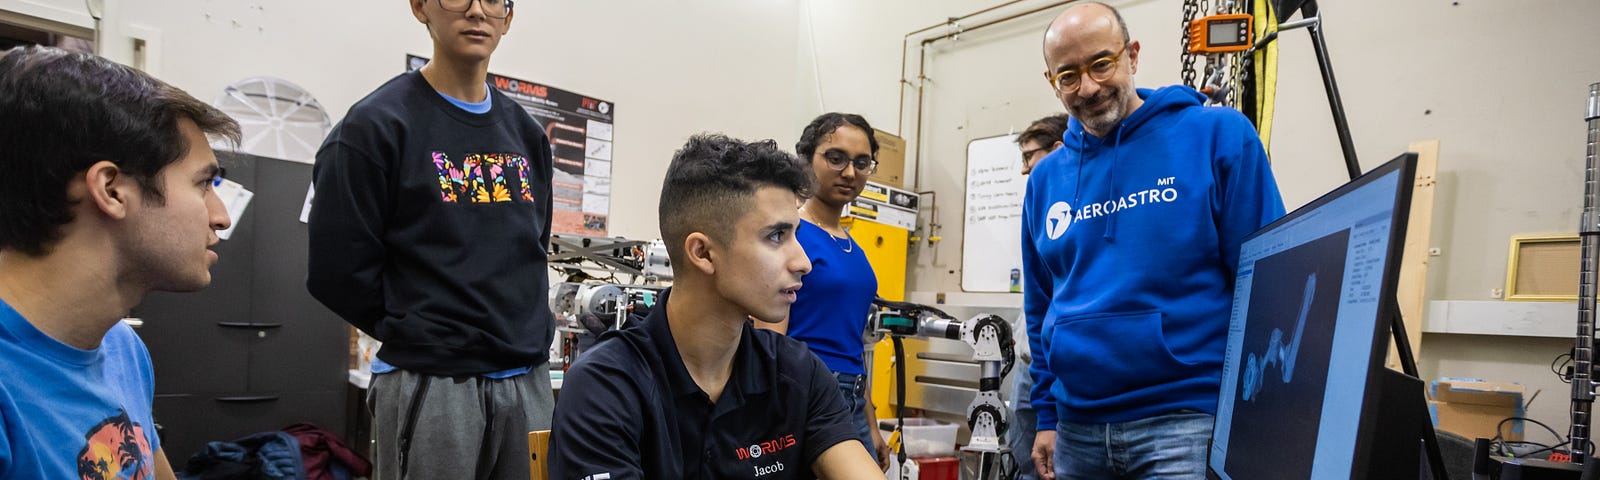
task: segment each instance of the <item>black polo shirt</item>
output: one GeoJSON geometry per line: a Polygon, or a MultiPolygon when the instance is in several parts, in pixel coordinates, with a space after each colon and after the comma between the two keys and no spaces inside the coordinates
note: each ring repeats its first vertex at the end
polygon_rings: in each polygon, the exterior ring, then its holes
{"type": "Polygon", "coordinates": [[[824,450],[856,437],[836,380],[823,363],[800,342],[771,331],[753,328],[747,321],[743,327],[730,378],[719,400],[713,404],[686,370],[669,328],[666,310],[668,292],[663,292],[656,307],[641,325],[606,334],[598,345],[583,355],[566,374],[555,410],[549,454],[550,478],[555,480],[708,479],[815,479],[810,466],[824,450]]]}

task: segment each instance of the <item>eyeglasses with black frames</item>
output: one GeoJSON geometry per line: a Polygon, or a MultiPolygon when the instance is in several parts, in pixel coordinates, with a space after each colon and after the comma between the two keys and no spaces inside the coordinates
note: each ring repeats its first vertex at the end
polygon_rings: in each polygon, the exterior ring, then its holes
{"type": "Polygon", "coordinates": [[[439,0],[439,4],[444,10],[452,12],[466,14],[471,8],[473,3],[476,2],[480,4],[485,15],[492,18],[500,19],[504,19],[510,16],[513,8],[513,0],[439,0]]]}
{"type": "Polygon", "coordinates": [[[852,165],[857,172],[869,175],[875,172],[878,166],[878,162],[870,155],[862,155],[852,158],[848,157],[845,153],[837,150],[829,150],[822,154],[823,158],[827,161],[830,168],[835,171],[843,171],[847,165],[852,165]]]}

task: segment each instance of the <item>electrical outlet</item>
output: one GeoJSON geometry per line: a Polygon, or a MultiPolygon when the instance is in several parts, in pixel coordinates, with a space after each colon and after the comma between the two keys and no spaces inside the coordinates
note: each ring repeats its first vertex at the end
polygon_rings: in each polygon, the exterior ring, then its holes
{"type": "Polygon", "coordinates": [[[1491,298],[1500,299],[1503,297],[1504,293],[1502,288],[1493,288],[1491,291],[1491,298]]]}

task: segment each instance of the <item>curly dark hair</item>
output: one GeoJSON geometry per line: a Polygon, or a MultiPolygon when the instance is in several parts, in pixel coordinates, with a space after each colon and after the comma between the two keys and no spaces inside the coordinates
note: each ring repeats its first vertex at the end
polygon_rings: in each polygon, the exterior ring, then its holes
{"type": "Polygon", "coordinates": [[[1016,140],[1017,145],[1025,148],[1026,144],[1031,141],[1035,142],[1039,145],[1046,147],[1063,140],[1064,133],[1068,128],[1070,115],[1064,113],[1044,117],[1034,121],[1020,134],[1016,140]]]}
{"type": "Polygon", "coordinates": [[[861,115],[835,112],[830,112],[818,116],[805,127],[795,148],[797,155],[809,165],[817,148],[830,135],[841,126],[850,125],[861,129],[866,135],[870,144],[871,154],[875,157],[879,150],[879,144],[875,136],[873,127],[861,115]]]}
{"type": "Polygon", "coordinates": [[[719,134],[699,134],[690,137],[687,143],[675,153],[666,173],[658,208],[661,234],[675,268],[683,258],[684,241],[693,232],[703,232],[719,242],[726,243],[735,240],[734,223],[747,211],[757,189],[761,187],[785,188],[803,199],[811,195],[815,181],[811,168],[792,155],[781,150],[773,140],[746,142],[719,134]]]}
{"type": "Polygon", "coordinates": [[[70,179],[100,161],[111,161],[128,174],[157,205],[165,202],[158,174],[188,151],[189,145],[179,130],[179,118],[189,118],[206,134],[223,136],[237,144],[240,133],[238,124],[219,110],[147,74],[101,57],[46,47],[27,46],[0,52],[0,170],[8,173],[0,176],[0,250],[16,250],[32,256],[42,256],[61,238],[61,227],[74,220],[66,190],[70,179]]]}

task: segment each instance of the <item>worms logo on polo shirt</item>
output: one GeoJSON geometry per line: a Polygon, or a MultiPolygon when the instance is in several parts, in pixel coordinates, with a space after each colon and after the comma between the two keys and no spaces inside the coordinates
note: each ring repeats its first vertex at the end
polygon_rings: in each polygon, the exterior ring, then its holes
{"type": "Polygon", "coordinates": [[[756,443],[749,446],[736,449],[736,456],[741,460],[748,460],[758,458],[765,454],[775,453],[782,450],[792,447],[797,443],[793,434],[790,434],[763,442],[756,443]]]}

